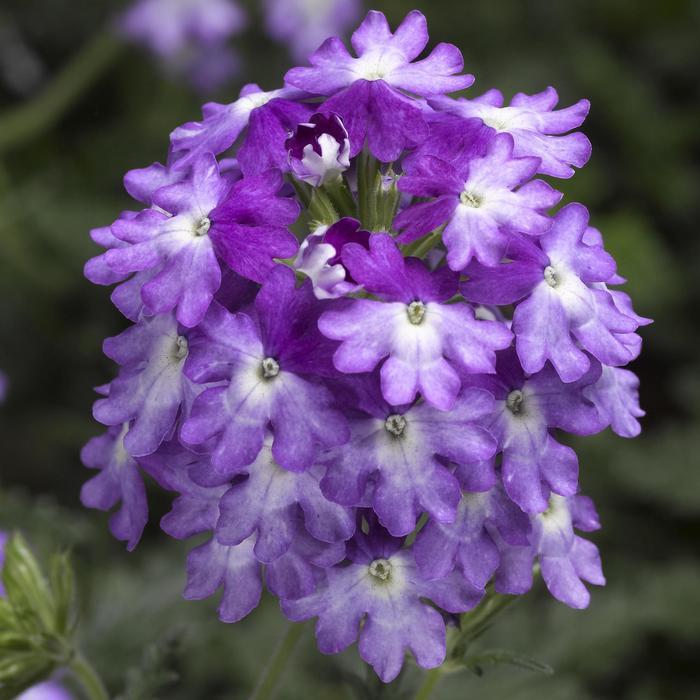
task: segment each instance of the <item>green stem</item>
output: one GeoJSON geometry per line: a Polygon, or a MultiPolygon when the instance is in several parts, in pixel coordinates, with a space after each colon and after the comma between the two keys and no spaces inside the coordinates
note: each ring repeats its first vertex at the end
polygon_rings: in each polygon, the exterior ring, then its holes
{"type": "Polygon", "coordinates": [[[80,683],[86,695],[89,700],[109,700],[109,696],[103,683],[96,671],[83,655],[79,653],[74,656],[69,666],[70,670],[80,683]]]}
{"type": "Polygon", "coordinates": [[[20,146],[38,136],[55,124],[74,102],[114,61],[120,52],[122,45],[117,38],[107,33],[102,33],[86,44],[41,93],[29,102],[0,114],[0,154],[20,146]]]}
{"type": "Polygon", "coordinates": [[[423,682],[417,692],[414,700],[428,700],[437,686],[441,678],[442,672],[442,667],[438,667],[428,671],[425,675],[423,682]]]}
{"type": "Polygon", "coordinates": [[[341,176],[336,181],[326,183],[323,188],[329,197],[334,207],[341,216],[346,216],[357,217],[357,206],[353,197],[349,189],[341,176]]]}
{"type": "Polygon", "coordinates": [[[306,627],[301,624],[291,624],[286,631],[268,665],[259,680],[255,689],[250,697],[250,700],[268,700],[272,697],[278,682],[282,676],[298,642],[306,627]]]}

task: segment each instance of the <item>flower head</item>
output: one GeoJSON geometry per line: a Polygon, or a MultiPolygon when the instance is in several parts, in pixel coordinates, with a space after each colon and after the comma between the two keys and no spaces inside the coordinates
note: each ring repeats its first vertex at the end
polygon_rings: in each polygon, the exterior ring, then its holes
{"type": "MultiPolygon", "coordinates": [[[[516,96],[508,107],[494,90],[481,97],[453,99],[448,93],[470,86],[458,48],[440,43],[422,60],[428,37],[424,15],[414,10],[393,32],[383,14],[371,11],[352,36],[352,55],[337,36],[326,40],[310,57],[308,66],[290,69],[282,86],[269,91],[247,84],[234,102],[204,105],[203,119],[174,129],[165,163],[129,171],[123,185],[140,206],[90,234],[104,252],[86,263],[85,274],[97,284],[116,285],[111,299],[133,325],[105,343],[105,353],[121,367],[93,411],[109,432],[85,446],[83,461],[100,472],[82,490],[85,504],[106,510],[122,503],[111,522],[115,535],[135,547],[148,515],[140,469],[176,496],[160,527],[176,540],[205,535],[188,554],[185,598],[196,600],[221,592],[219,619],[239,621],[258,605],[265,585],[292,621],[315,617],[319,649],[334,654],[357,640],[360,654],[385,682],[398,675],[408,650],[425,669],[440,666],[446,655],[446,621],[474,607],[487,589],[518,596],[530,589],[536,562],[552,595],[574,608],[589,604],[586,583],[604,584],[597,548],[574,532],[599,527],[593,504],[579,494],[578,458],[565,435],[589,436],[608,427],[627,438],[639,433],[638,379],[624,367],[641,352],[640,328],[651,321],[636,313],[600,231],[591,227],[584,206],[571,203],[552,213],[562,194],[536,176],[568,177],[587,160],[591,144],[576,130],[589,110],[587,100],[557,111],[555,91],[516,96]]],[[[306,0],[266,0],[272,32],[285,37],[311,4],[306,0]]]]}

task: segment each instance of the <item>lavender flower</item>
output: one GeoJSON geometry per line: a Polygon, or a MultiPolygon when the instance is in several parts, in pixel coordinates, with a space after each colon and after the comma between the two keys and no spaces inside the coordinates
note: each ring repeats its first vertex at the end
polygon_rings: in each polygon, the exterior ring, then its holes
{"type": "Polygon", "coordinates": [[[404,148],[417,145],[427,135],[421,107],[403,92],[424,96],[432,96],[464,89],[474,82],[472,75],[457,76],[464,66],[461,52],[451,44],[439,44],[427,58],[414,62],[428,43],[427,22],[419,11],[410,12],[393,35],[384,14],[371,10],[360,27],[353,33],[351,43],[358,57],[352,57],[338,37],[330,38],[309,57],[311,67],[292,68],[284,77],[287,83],[309,93],[328,96],[322,111],[341,115],[350,136],[351,158],[362,150],[366,139],[371,153],[384,163],[396,160],[404,148]]]}
{"type": "Polygon", "coordinates": [[[346,423],[342,415],[333,409],[333,398],[329,390],[314,376],[326,366],[330,372],[329,345],[314,327],[319,309],[308,282],[297,291],[292,271],[278,266],[263,286],[255,301],[256,317],[241,313],[232,315],[221,308],[214,308],[202,325],[201,332],[193,342],[187,372],[195,382],[218,382],[217,386],[206,389],[195,402],[191,415],[182,428],[182,439],[189,444],[202,445],[213,440],[212,467],[215,477],[225,480],[253,461],[261,450],[268,425],[272,426],[274,436],[272,451],[277,462],[286,469],[301,471],[311,466],[320,448],[343,444],[348,436],[346,423]]]}
{"type": "Polygon", "coordinates": [[[507,134],[499,134],[490,140],[482,157],[472,158],[464,154],[457,169],[440,157],[426,156],[412,160],[406,174],[399,182],[400,190],[421,197],[430,196],[436,199],[406,209],[395,221],[396,228],[404,230],[399,241],[407,243],[446,223],[442,236],[447,250],[447,262],[452,270],[463,270],[474,256],[483,265],[494,266],[501,261],[509,242],[509,232],[517,231],[533,235],[543,234],[553,223],[544,213],[559,201],[561,194],[541,180],[530,180],[538,168],[540,161],[535,158],[513,158],[513,138],[507,134]]]}
{"type": "Polygon", "coordinates": [[[573,167],[583,167],[590,157],[592,145],[582,132],[567,133],[580,126],[588,114],[590,103],[585,99],[567,108],[555,110],[559,98],[555,88],[549,87],[544,91],[534,95],[519,93],[514,96],[509,106],[505,107],[502,93],[497,90],[491,90],[476,98],[468,99],[432,98],[431,103],[435,108],[467,118],[478,118],[497,131],[511,134],[514,141],[514,156],[519,157],[535,156],[540,159],[539,172],[561,178],[573,177],[573,167]]]}
{"type": "Polygon", "coordinates": [[[121,502],[121,507],[110,519],[110,530],[117,539],[126,541],[129,550],[134,549],[138,543],[148,518],[148,510],[145,489],[137,464],[125,449],[124,439],[129,429],[128,424],[111,427],[106,433],[89,441],[81,450],[81,460],[89,468],[98,469],[99,473],[84,484],[81,493],[81,502],[88,507],[108,511],[121,502]]]}
{"type": "Polygon", "coordinates": [[[314,594],[297,600],[284,600],[282,606],[284,612],[292,621],[318,617],[316,634],[320,650],[325,653],[336,653],[343,650],[359,637],[360,656],[371,664],[383,682],[389,682],[397,676],[403,664],[405,653],[408,649],[423,668],[434,668],[444,662],[446,647],[445,623],[440,613],[422,600],[426,597],[448,612],[462,612],[474,608],[482,595],[456,573],[440,580],[428,582],[420,576],[410,550],[401,548],[402,540],[390,536],[376,526],[368,536],[358,532],[348,546],[349,565],[327,569],[324,582],[314,594]]]}
{"type": "Polygon", "coordinates": [[[538,559],[547,588],[554,597],[573,608],[585,608],[589,605],[590,595],[583,582],[604,586],[605,582],[597,546],[573,533],[575,528],[587,532],[599,529],[600,525],[597,514],[591,500],[583,496],[569,498],[553,495],[546,511],[532,517],[532,541],[530,547],[512,547],[506,544],[502,545],[501,564],[495,580],[497,590],[505,593],[522,594],[532,586],[532,558],[538,559]]]}
{"type": "MultiPolygon", "coordinates": [[[[589,436],[607,427],[627,438],[640,432],[638,378],[624,367],[641,351],[640,328],[651,321],[636,314],[600,232],[589,226],[586,208],[573,203],[550,215],[562,195],[535,175],[568,177],[589,158],[590,143],[576,130],[589,110],[587,101],[556,111],[556,92],[516,96],[507,108],[494,90],[479,98],[455,100],[447,94],[470,86],[458,48],[441,43],[424,59],[415,61],[429,40],[424,15],[412,11],[392,34],[384,14],[370,12],[352,37],[353,56],[336,37],[328,39],[310,57],[310,67],[291,69],[282,88],[267,92],[248,84],[231,104],[206,104],[203,119],[174,129],[166,162],[128,172],[124,188],[144,209],[122,213],[112,226],[94,229],[91,237],[105,251],[88,262],[84,273],[97,284],[116,285],[111,298],[133,325],[105,343],[105,353],[121,367],[93,411],[109,431],[84,447],[83,462],[100,472],[83,487],[84,504],[106,510],[121,504],[110,526],[133,549],[148,517],[141,469],[176,497],[160,528],[176,540],[206,535],[188,554],[185,598],[202,600],[221,590],[219,619],[237,622],[257,607],[265,585],[292,621],[314,617],[321,651],[335,654],[357,640],[360,654],[386,682],[396,677],[409,650],[423,668],[438,667],[446,657],[445,619],[476,606],[487,587],[516,596],[530,589],[536,562],[551,593],[570,607],[584,607],[590,601],[585,583],[604,584],[598,550],[573,531],[599,528],[593,504],[579,494],[578,458],[561,433],[589,436]]],[[[270,19],[284,5],[269,0],[270,19]]]]}
{"type": "Polygon", "coordinates": [[[469,281],[463,285],[463,293],[473,301],[502,304],[520,301],[513,315],[513,326],[518,354],[525,370],[530,373],[538,372],[550,360],[564,382],[579,380],[589,369],[590,361],[584,349],[605,365],[622,366],[636,357],[635,346],[628,339],[644,321],[622,304],[620,309],[613,295],[601,285],[615,275],[615,261],[601,246],[585,244],[582,240],[588,225],[588,211],[580,204],[569,204],[555,216],[553,228],[539,238],[540,248],[522,238],[509,249],[514,262],[501,266],[497,272],[487,272],[476,267],[468,268],[469,281]]]}
{"type": "Polygon", "coordinates": [[[128,39],[143,45],[159,58],[167,71],[188,77],[194,86],[204,92],[214,89],[234,75],[238,68],[238,61],[235,55],[226,45],[226,41],[245,27],[246,15],[233,0],[137,0],[118,20],[118,31],[128,39]]]}
{"type": "Polygon", "coordinates": [[[343,250],[343,262],[354,278],[370,292],[378,294],[388,303],[371,300],[356,300],[336,311],[326,311],[318,325],[325,336],[343,342],[334,355],[335,366],[342,372],[370,372],[383,358],[388,357],[381,367],[382,392],[389,404],[398,405],[411,403],[419,390],[429,404],[446,411],[454,405],[460,385],[456,368],[474,372],[494,371],[495,350],[506,347],[511,341],[511,333],[498,323],[475,320],[472,309],[466,305],[444,305],[457,292],[457,278],[446,268],[432,274],[418,259],[404,259],[389,235],[377,234],[371,237],[369,251],[357,244],[347,244],[343,250]]]}
{"type": "Polygon", "coordinates": [[[276,0],[264,0],[263,5],[265,12],[265,24],[267,31],[271,37],[287,45],[293,57],[298,60],[303,60],[329,36],[342,35],[359,17],[361,6],[360,0],[276,0]]]}
{"type": "Polygon", "coordinates": [[[187,415],[198,390],[183,374],[183,366],[188,353],[187,333],[181,332],[175,319],[168,314],[142,320],[118,336],[106,340],[104,344],[105,353],[122,367],[120,374],[109,386],[107,395],[95,403],[93,414],[98,421],[109,426],[128,424],[123,443],[127,452],[134,456],[143,456],[154,452],[162,442],[172,435],[182,414],[187,415]]]}

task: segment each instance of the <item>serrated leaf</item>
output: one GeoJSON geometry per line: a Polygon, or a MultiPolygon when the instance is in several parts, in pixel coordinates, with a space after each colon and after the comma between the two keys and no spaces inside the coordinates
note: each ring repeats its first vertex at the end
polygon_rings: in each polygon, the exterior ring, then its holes
{"type": "Polygon", "coordinates": [[[462,662],[466,667],[474,673],[479,676],[483,675],[484,667],[500,665],[509,665],[516,666],[531,671],[551,675],[554,671],[549,665],[532,658],[521,653],[504,650],[493,650],[484,652],[466,657],[462,662]]]}

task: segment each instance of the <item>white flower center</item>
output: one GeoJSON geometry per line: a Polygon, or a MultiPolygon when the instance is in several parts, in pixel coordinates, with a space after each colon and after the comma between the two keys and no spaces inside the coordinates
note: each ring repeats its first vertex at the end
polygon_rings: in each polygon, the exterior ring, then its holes
{"type": "Polygon", "coordinates": [[[410,323],[416,325],[420,325],[424,319],[427,310],[425,305],[420,301],[412,301],[407,307],[407,315],[410,323]]]}
{"type": "Polygon", "coordinates": [[[369,571],[370,575],[381,581],[387,581],[391,573],[392,566],[389,560],[381,558],[373,560],[369,567],[369,571]]]}
{"type": "Polygon", "coordinates": [[[477,194],[473,192],[467,191],[461,192],[460,199],[461,203],[472,208],[479,208],[483,201],[482,197],[477,194]]]}
{"type": "Polygon", "coordinates": [[[558,286],[560,280],[554,268],[550,265],[544,268],[543,275],[546,282],[550,287],[555,288],[558,286]]]}
{"type": "Polygon", "coordinates": [[[385,421],[385,430],[396,437],[402,436],[406,427],[407,423],[406,419],[401,414],[391,414],[385,421]]]}
{"type": "Polygon", "coordinates": [[[211,226],[211,220],[207,217],[205,217],[200,220],[194,231],[194,236],[199,237],[206,235],[208,233],[211,226]]]}
{"type": "Polygon", "coordinates": [[[506,406],[512,413],[517,415],[522,412],[523,408],[523,402],[524,398],[522,390],[513,390],[508,396],[506,400],[506,406]]]}
{"type": "Polygon", "coordinates": [[[264,359],[261,364],[261,369],[263,378],[268,379],[274,378],[278,375],[280,371],[280,367],[278,362],[273,358],[269,357],[264,359]]]}

